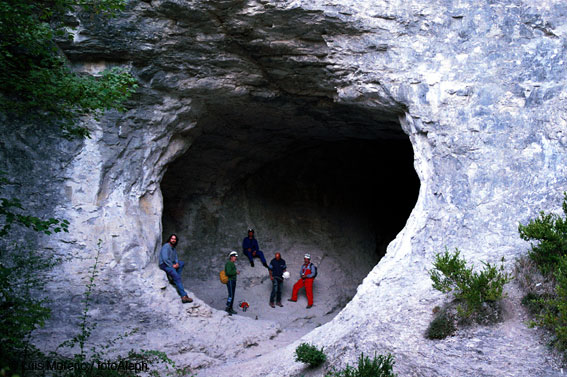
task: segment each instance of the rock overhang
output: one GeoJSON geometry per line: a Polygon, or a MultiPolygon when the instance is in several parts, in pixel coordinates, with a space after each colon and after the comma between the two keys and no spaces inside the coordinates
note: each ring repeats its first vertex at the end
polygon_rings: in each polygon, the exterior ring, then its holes
{"type": "Polygon", "coordinates": [[[204,111],[196,122],[198,136],[191,136],[190,151],[176,161],[175,169],[179,170],[182,166],[190,164],[192,168],[204,170],[202,174],[197,174],[190,186],[183,190],[189,194],[221,193],[223,187],[230,188],[234,180],[253,172],[262,166],[279,158],[287,153],[327,143],[350,140],[389,140],[398,141],[409,139],[402,130],[398,120],[399,114],[385,112],[380,109],[368,109],[352,105],[344,105],[336,104],[331,101],[308,97],[296,98],[279,98],[268,101],[258,101],[248,95],[236,98],[222,97],[215,99],[214,95],[203,105],[204,111]],[[199,176],[210,177],[216,175],[211,171],[226,168],[226,172],[218,174],[214,182],[199,182],[199,176]],[[193,162],[184,162],[185,157],[193,162]]]}

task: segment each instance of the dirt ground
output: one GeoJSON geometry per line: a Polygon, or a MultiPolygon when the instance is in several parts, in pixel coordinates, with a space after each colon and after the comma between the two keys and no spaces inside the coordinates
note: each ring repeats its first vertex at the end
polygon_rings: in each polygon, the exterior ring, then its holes
{"type": "MultiPolygon", "coordinates": [[[[326,251],[314,249],[310,249],[312,261],[318,268],[318,274],[313,285],[314,303],[312,308],[307,309],[307,300],[304,289],[300,290],[297,303],[288,301],[291,296],[293,286],[299,278],[300,267],[303,262],[303,248],[298,249],[291,248],[281,253],[288,267],[291,277],[283,281],[282,300],[283,307],[269,307],[269,301],[272,285],[268,270],[263,266],[258,258],[254,259],[256,265],[252,268],[247,258],[239,252],[239,257],[236,263],[239,274],[237,280],[234,309],[239,313],[235,315],[257,320],[272,321],[281,329],[281,333],[268,344],[263,345],[262,352],[270,351],[284,344],[288,344],[309,332],[313,329],[329,321],[346,305],[355,294],[357,285],[361,282],[363,275],[358,280],[353,281],[346,271],[353,270],[357,266],[343,266],[349,262],[330,257],[326,251]],[[245,311],[237,305],[244,301],[249,304],[249,308],[245,311]]],[[[187,281],[188,288],[205,303],[215,309],[224,310],[227,296],[227,290],[226,285],[221,284],[217,276],[213,276],[209,279],[191,279],[190,275],[187,281]]],[[[255,352],[251,347],[242,354],[242,358],[248,358],[255,352]]],[[[274,255],[266,255],[268,264],[274,255]]]]}

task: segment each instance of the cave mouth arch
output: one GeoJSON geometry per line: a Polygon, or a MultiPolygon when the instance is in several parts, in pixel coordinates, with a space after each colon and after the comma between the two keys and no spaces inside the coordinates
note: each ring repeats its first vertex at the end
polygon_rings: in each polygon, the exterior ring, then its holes
{"type": "Polygon", "coordinates": [[[277,103],[231,105],[224,104],[208,111],[199,124],[198,136],[191,136],[191,145],[187,152],[169,165],[161,183],[164,207],[162,220],[164,240],[171,233],[177,233],[180,239],[178,252],[187,265],[183,276],[187,289],[215,309],[223,310],[227,295],[225,286],[218,281],[218,272],[222,269],[231,250],[239,251],[236,304],[243,300],[250,304],[250,310],[239,315],[276,321],[280,326],[301,335],[330,320],[352,299],[358,286],[385,253],[387,246],[404,226],[417,200],[419,180],[413,166],[413,148],[398,120],[398,114],[345,105],[301,106],[277,103]],[[271,284],[267,271],[258,260],[253,268],[241,251],[241,243],[249,226],[255,228],[258,241],[269,263],[276,251],[282,253],[292,277],[284,283],[282,299],[285,307],[274,310],[268,306],[271,284]],[[299,303],[287,303],[305,252],[309,252],[319,271],[314,287],[315,306],[307,311],[305,294],[300,294],[299,303]]]}

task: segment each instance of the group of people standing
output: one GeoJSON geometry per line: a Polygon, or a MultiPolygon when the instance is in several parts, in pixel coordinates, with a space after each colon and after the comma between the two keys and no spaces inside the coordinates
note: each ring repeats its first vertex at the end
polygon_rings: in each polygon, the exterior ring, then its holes
{"type": "MultiPolygon", "coordinates": [[[[248,229],[248,235],[243,239],[242,246],[243,252],[249,260],[251,267],[254,267],[254,258],[259,258],[263,266],[269,269],[270,280],[272,281],[272,290],[270,296],[269,305],[274,309],[276,305],[282,308],[281,298],[284,276],[287,272],[287,265],[280,252],[276,252],[274,257],[268,266],[263,252],[259,248],[258,242],[254,237],[254,229],[248,229]]],[[[311,262],[311,257],[308,253],[304,255],[304,262],[300,270],[300,279],[294,284],[291,298],[287,301],[296,302],[298,298],[298,293],[301,288],[305,288],[308,304],[306,308],[309,309],[313,306],[313,281],[317,274],[316,268],[311,262]]],[[[229,258],[225,265],[225,273],[230,278],[227,284],[228,296],[225,310],[231,315],[236,313],[233,308],[236,283],[238,273],[235,263],[238,256],[237,251],[230,251],[229,258]]]]}
{"type": "MultiPolygon", "coordinates": [[[[263,252],[259,248],[258,242],[254,237],[254,229],[248,229],[248,235],[243,240],[242,245],[243,253],[248,257],[251,267],[254,267],[254,258],[259,258],[263,266],[268,269],[272,287],[269,304],[273,309],[276,305],[283,308],[281,300],[284,276],[288,275],[286,262],[278,251],[268,266],[263,252]]],[[[184,261],[179,261],[175,247],[178,241],[177,235],[172,234],[160,250],[159,263],[159,268],[166,272],[167,277],[170,283],[175,285],[183,303],[189,303],[193,301],[187,294],[182,284],[181,275],[184,265],[184,261]]],[[[300,279],[293,285],[292,296],[288,301],[296,302],[298,298],[298,293],[301,288],[305,288],[308,303],[307,310],[313,306],[313,281],[317,274],[317,269],[311,262],[311,254],[305,254],[303,264],[300,270],[300,279]]],[[[238,271],[235,263],[239,254],[235,251],[231,251],[224,268],[225,273],[228,278],[227,286],[228,294],[225,311],[230,315],[237,313],[233,308],[238,271]]]]}

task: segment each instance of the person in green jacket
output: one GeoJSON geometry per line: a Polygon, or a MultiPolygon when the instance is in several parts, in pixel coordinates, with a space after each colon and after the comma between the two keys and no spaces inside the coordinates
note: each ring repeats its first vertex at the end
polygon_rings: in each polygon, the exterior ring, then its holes
{"type": "Polygon", "coordinates": [[[238,313],[233,310],[234,297],[237,277],[238,272],[235,265],[235,262],[238,256],[237,251],[231,251],[229,255],[229,259],[225,265],[225,272],[229,280],[227,284],[228,294],[227,302],[225,311],[230,315],[238,313]]]}

